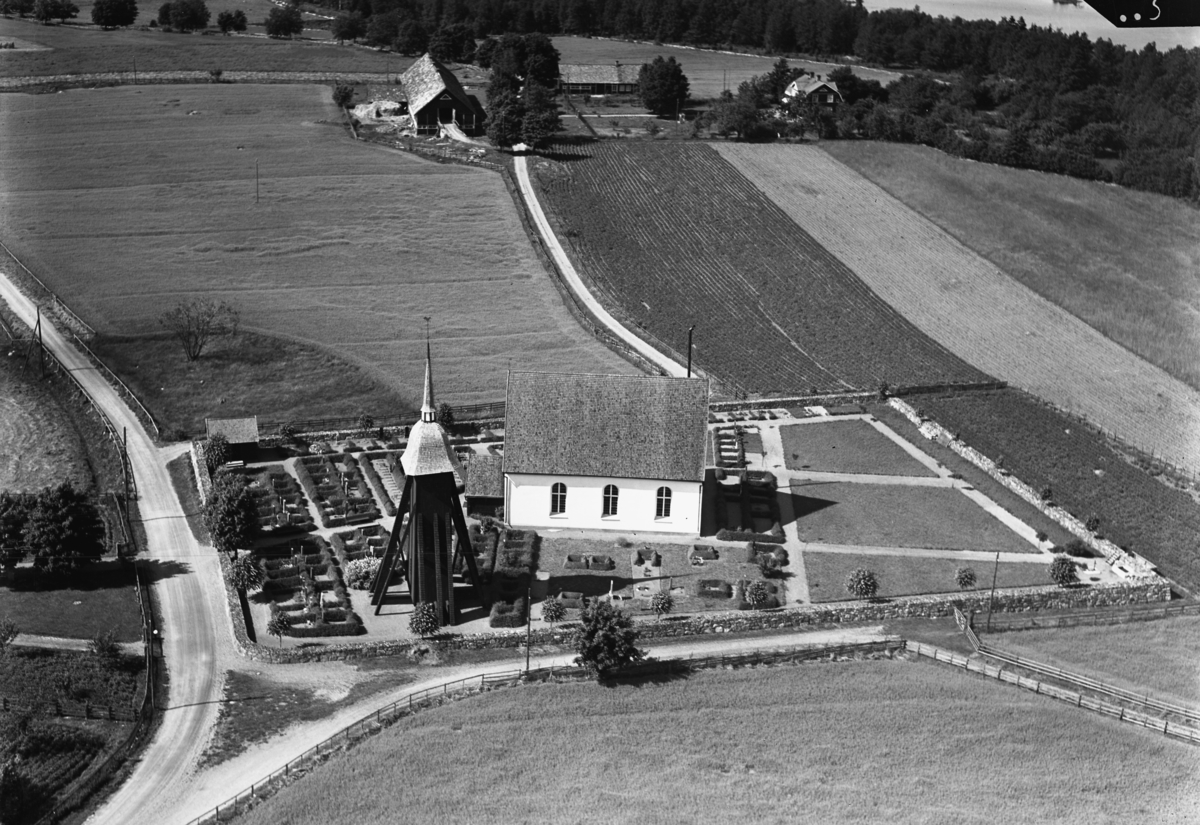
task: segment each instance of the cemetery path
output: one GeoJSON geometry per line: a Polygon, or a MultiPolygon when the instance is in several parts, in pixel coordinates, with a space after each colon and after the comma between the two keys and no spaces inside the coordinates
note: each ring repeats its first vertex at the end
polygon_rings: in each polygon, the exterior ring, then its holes
{"type": "MultiPolygon", "coordinates": [[[[139,494],[139,508],[148,543],[146,555],[154,571],[152,586],[161,611],[164,655],[169,683],[169,706],[160,708],[160,724],[152,741],[147,745],[129,778],[88,821],[100,825],[136,825],[171,821],[164,807],[192,768],[213,727],[223,690],[224,665],[235,658],[219,565],[214,549],[200,546],[192,535],[165,465],[167,460],[180,452],[177,448],[159,449],[127,404],[78,349],[43,314],[42,327],[44,344],[76,379],[117,430],[127,429],[129,455],[139,494]]],[[[36,320],[36,305],[0,271],[0,296],[31,329],[36,320]]]]}
{"type": "Polygon", "coordinates": [[[546,248],[552,256],[568,287],[593,316],[614,335],[671,376],[684,377],[687,373],[686,368],[639,337],[614,318],[589,291],[571,262],[549,223],[530,182],[525,156],[516,156],[515,161],[516,178],[531,218],[546,248]]]}

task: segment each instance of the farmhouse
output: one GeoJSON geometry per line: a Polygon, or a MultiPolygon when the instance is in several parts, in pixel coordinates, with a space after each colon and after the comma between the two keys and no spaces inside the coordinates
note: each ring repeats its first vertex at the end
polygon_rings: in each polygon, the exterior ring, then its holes
{"type": "Polygon", "coordinates": [[[560,66],[559,91],[571,94],[635,94],[639,91],[638,75],[641,67],[633,65],[623,65],[618,62],[613,64],[568,64],[560,66]]]}
{"type": "Polygon", "coordinates": [[[838,103],[842,102],[842,98],[835,82],[821,81],[819,77],[802,77],[795,80],[786,88],[783,97],[785,102],[798,97],[802,98],[807,102],[828,109],[835,108],[838,103]]]}
{"type": "Polygon", "coordinates": [[[700,526],[705,460],[708,390],[707,380],[636,376],[512,372],[508,381],[504,462],[504,506],[507,521],[515,526],[600,529],[697,534],[700,526]]]}
{"type": "Polygon", "coordinates": [[[476,97],[467,94],[456,77],[427,52],[411,66],[399,79],[406,98],[407,110],[411,116],[418,134],[437,134],[442,124],[455,123],[466,135],[482,134],[485,115],[484,110],[476,97]]]}

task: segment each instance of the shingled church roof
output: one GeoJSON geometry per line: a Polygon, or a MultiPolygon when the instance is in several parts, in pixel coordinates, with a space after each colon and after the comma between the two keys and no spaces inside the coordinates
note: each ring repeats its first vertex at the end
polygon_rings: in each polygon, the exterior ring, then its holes
{"type": "Polygon", "coordinates": [[[464,476],[455,453],[450,446],[448,436],[441,424],[436,419],[436,411],[433,389],[430,351],[427,343],[427,355],[422,413],[422,419],[412,426],[405,450],[401,457],[401,465],[406,476],[422,476],[448,472],[454,473],[459,480],[464,476]]]}
{"type": "Polygon", "coordinates": [[[512,372],[509,376],[506,407],[504,473],[515,473],[690,481],[704,480],[708,401],[708,380],[637,376],[512,372]]]}

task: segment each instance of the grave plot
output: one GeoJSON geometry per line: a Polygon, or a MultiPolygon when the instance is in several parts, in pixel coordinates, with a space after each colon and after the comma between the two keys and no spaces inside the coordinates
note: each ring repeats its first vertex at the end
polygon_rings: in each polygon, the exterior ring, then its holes
{"type": "MultiPolygon", "coordinates": [[[[539,538],[535,530],[508,530],[498,537],[494,553],[495,561],[491,570],[490,583],[492,605],[490,619],[490,627],[520,627],[526,624],[528,606],[527,598],[533,575],[538,568],[539,538]]],[[[489,541],[485,539],[481,544],[485,549],[489,541]]]]}
{"type": "MultiPolygon", "coordinates": [[[[353,610],[338,561],[329,544],[319,536],[309,536],[291,546],[256,553],[265,575],[261,596],[267,600],[271,617],[281,616],[289,627],[285,635],[302,638],[357,635],[364,632],[361,620],[353,610]]],[[[265,628],[259,628],[260,633],[265,633],[265,628]]]]}
{"type": "Polygon", "coordinates": [[[745,453],[741,428],[733,426],[719,426],[711,430],[713,460],[716,467],[730,469],[739,469],[745,466],[745,453]]]}
{"type": "Polygon", "coordinates": [[[288,474],[282,465],[270,465],[247,473],[251,494],[255,497],[259,522],[263,532],[276,535],[287,532],[307,532],[316,529],[308,505],[308,500],[300,486],[292,476],[288,474]]]}
{"type": "Polygon", "coordinates": [[[330,544],[342,572],[345,583],[351,590],[367,590],[376,575],[389,538],[387,530],[380,524],[368,524],[359,529],[332,534],[330,544]]]}
{"type": "Polygon", "coordinates": [[[296,474],[303,489],[318,507],[323,527],[337,527],[371,522],[380,518],[380,512],[356,459],[348,453],[335,456],[306,456],[298,459],[295,466],[296,474]]]}
{"type": "Polygon", "coordinates": [[[357,457],[363,475],[388,516],[394,516],[403,491],[405,477],[399,461],[401,450],[384,451],[375,450],[363,453],[357,457]]]}
{"type": "Polygon", "coordinates": [[[741,480],[721,483],[715,492],[713,514],[717,530],[716,538],[728,541],[755,541],[773,543],[783,543],[785,539],[782,527],[775,477],[771,473],[748,471],[742,474],[741,480]]]}

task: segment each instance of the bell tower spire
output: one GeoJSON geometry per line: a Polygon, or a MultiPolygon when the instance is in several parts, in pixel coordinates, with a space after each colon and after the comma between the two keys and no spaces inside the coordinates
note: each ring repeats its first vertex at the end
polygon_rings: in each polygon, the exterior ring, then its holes
{"type": "Polygon", "coordinates": [[[422,411],[422,421],[430,423],[436,421],[436,409],[433,388],[431,361],[431,351],[429,335],[429,323],[431,316],[423,316],[426,323],[426,341],[427,347],[422,411]]]}

